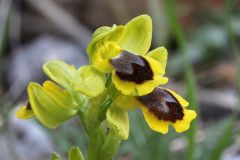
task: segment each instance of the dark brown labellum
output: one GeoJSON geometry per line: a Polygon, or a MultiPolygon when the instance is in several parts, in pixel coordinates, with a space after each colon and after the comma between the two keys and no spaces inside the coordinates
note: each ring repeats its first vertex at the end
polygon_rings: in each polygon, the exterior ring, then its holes
{"type": "Polygon", "coordinates": [[[122,51],[122,52],[119,56],[115,58],[110,60],[110,62],[115,69],[117,75],[121,80],[133,82],[137,84],[141,84],[146,81],[151,80],[153,80],[153,72],[147,60],[142,57],[138,55],[133,54],[127,51],[122,51]]]}
{"type": "Polygon", "coordinates": [[[175,122],[178,120],[182,120],[184,116],[183,109],[182,105],[179,102],[170,92],[164,89],[157,87],[150,93],[146,95],[138,97],[138,98],[143,105],[160,120],[169,121],[174,123],[175,122]]]}

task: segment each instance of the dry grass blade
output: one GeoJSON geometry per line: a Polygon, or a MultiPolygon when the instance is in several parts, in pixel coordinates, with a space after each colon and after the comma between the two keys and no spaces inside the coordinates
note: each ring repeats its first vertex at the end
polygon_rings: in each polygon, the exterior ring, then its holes
{"type": "Polygon", "coordinates": [[[59,6],[54,2],[50,0],[39,1],[33,0],[26,0],[29,4],[35,8],[42,14],[48,18],[55,26],[63,32],[67,34],[73,38],[80,44],[83,49],[85,49],[89,41],[90,41],[91,35],[90,31],[84,26],[79,22],[74,19],[74,17],[72,17],[70,13],[69,13],[59,6]]]}

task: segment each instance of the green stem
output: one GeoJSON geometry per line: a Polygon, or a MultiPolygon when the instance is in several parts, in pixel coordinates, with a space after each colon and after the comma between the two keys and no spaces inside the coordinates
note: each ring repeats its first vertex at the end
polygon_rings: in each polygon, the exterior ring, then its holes
{"type": "Polygon", "coordinates": [[[78,114],[85,129],[88,135],[89,140],[88,159],[89,160],[111,160],[115,155],[116,154],[119,147],[121,141],[119,135],[118,131],[113,129],[110,129],[107,134],[105,133],[104,129],[101,124],[101,123],[106,117],[99,119],[99,111],[98,111],[104,103],[103,99],[100,103],[99,101],[100,104],[95,104],[92,106],[85,107],[88,109],[84,111],[80,110],[78,114]],[[90,111],[95,110],[95,113],[90,111]],[[98,106],[100,107],[95,107],[98,106]]]}
{"type": "Polygon", "coordinates": [[[90,132],[90,128],[87,126],[89,126],[88,123],[89,123],[83,112],[80,110],[78,113],[79,117],[86,132],[89,138],[90,132]]]}
{"type": "MultiPolygon", "coordinates": [[[[108,109],[111,105],[115,98],[117,97],[118,93],[115,88],[111,81],[111,75],[109,75],[107,85],[108,90],[99,97],[92,98],[88,99],[88,103],[85,103],[85,105],[81,107],[78,113],[84,128],[85,129],[89,139],[88,154],[88,160],[110,160],[114,157],[118,150],[121,140],[119,136],[119,132],[118,129],[114,129],[114,128],[109,129],[107,134],[106,132],[102,126],[102,122],[106,119],[106,113],[108,109]]],[[[79,99],[78,95],[73,95],[79,105],[84,102],[80,99],[79,99]]]]}
{"type": "Polygon", "coordinates": [[[104,132],[101,126],[102,125],[92,125],[97,123],[93,122],[91,122],[89,118],[85,116],[86,115],[82,112],[80,110],[78,114],[83,126],[87,134],[89,139],[88,160],[98,160],[99,155],[99,151],[101,147],[103,144],[105,137],[104,132]],[[93,127],[94,126],[96,127],[93,127]]]}
{"type": "Polygon", "coordinates": [[[89,147],[88,156],[88,160],[99,160],[101,156],[100,154],[101,152],[100,153],[100,148],[101,148],[104,142],[104,133],[101,127],[98,128],[94,130],[92,130],[89,141],[89,147]]]}

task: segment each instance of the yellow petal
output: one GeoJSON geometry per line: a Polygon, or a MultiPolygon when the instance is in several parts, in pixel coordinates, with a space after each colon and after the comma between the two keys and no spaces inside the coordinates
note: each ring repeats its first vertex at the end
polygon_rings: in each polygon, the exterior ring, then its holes
{"type": "Polygon", "coordinates": [[[165,71],[166,66],[167,62],[167,56],[168,52],[167,52],[166,48],[162,47],[159,47],[149,52],[147,55],[148,56],[154,59],[160,63],[162,69],[165,71]]]}
{"type": "Polygon", "coordinates": [[[196,112],[192,110],[188,110],[184,109],[184,115],[183,120],[178,120],[174,123],[172,124],[176,131],[177,132],[183,132],[189,129],[191,121],[197,117],[197,116],[196,112]]]}
{"type": "Polygon", "coordinates": [[[92,55],[95,54],[96,50],[98,46],[97,45],[102,42],[105,41],[112,41],[118,43],[118,42],[121,37],[124,30],[124,27],[122,26],[113,26],[111,29],[107,27],[102,28],[102,27],[96,30],[94,35],[87,48],[87,53],[90,58],[91,63],[92,61],[92,55]]]}
{"type": "Polygon", "coordinates": [[[127,95],[135,95],[136,91],[135,88],[136,84],[135,83],[121,80],[116,74],[115,71],[112,74],[112,81],[115,85],[116,88],[124,94],[127,95]]]}
{"type": "Polygon", "coordinates": [[[106,73],[110,73],[112,70],[112,69],[111,65],[109,61],[112,57],[113,58],[119,54],[120,54],[121,48],[114,42],[109,41],[107,42],[103,41],[102,43],[98,43],[95,51],[93,55],[92,56],[92,62],[95,67],[102,72],[106,73]]]}
{"type": "Polygon", "coordinates": [[[161,120],[158,119],[152,112],[148,111],[148,109],[142,106],[141,109],[144,115],[144,117],[147,123],[152,130],[159,132],[163,134],[166,134],[168,131],[168,127],[169,129],[170,122],[161,120]]]}
{"type": "Polygon", "coordinates": [[[136,91],[137,89],[136,95],[141,96],[145,95],[152,92],[157,86],[165,84],[168,82],[168,78],[160,76],[161,75],[154,75],[154,79],[149,81],[145,82],[142,84],[136,86],[136,91]]]}
{"type": "Polygon", "coordinates": [[[28,119],[34,117],[34,113],[33,113],[32,109],[27,108],[27,106],[25,105],[23,106],[21,106],[16,112],[16,117],[20,119],[28,119]]]}
{"type": "Polygon", "coordinates": [[[74,109],[76,108],[73,103],[70,95],[66,96],[65,92],[57,87],[56,84],[48,82],[47,85],[45,82],[45,88],[36,83],[30,83],[28,87],[28,93],[29,101],[31,105],[31,107],[36,117],[41,123],[50,128],[55,128],[65,121],[67,120],[76,114],[77,110],[74,109]],[[58,95],[64,94],[66,97],[58,95]],[[47,90],[47,88],[51,88],[51,90],[47,90]],[[50,86],[53,85],[52,87],[50,86]]]}

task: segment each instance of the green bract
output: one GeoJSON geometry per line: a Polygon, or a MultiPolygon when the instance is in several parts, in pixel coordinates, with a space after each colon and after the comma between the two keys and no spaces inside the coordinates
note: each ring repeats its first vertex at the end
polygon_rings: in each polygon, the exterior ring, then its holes
{"type": "MultiPolygon", "coordinates": [[[[84,160],[84,158],[81,151],[78,147],[74,146],[70,148],[68,154],[68,160],[84,160]]],[[[52,153],[51,160],[61,160],[60,156],[56,153],[54,153],[56,152],[52,153]]]]}
{"type": "Polygon", "coordinates": [[[82,154],[82,153],[79,148],[74,146],[75,147],[73,147],[69,150],[68,159],[69,160],[84,160],[84,158],[82,154]]]}
{"type": "Polygon", "coordinates": [[[56,153],[54,153],[56,152],[52,153],[51,160],[60,160],[60,156],[56,153]]]}
{"type": "Polygon", "coordinates": [[[122,140],[126,140],[128,138],[129,130],[129,123],[128,114],[127,110],[125,110],[119,107],[115,104],[113,104],[110,109],[108,109],[106,116],[110,127],[118,131],[120,136],[122,140]]]}

